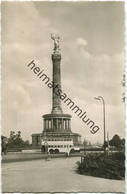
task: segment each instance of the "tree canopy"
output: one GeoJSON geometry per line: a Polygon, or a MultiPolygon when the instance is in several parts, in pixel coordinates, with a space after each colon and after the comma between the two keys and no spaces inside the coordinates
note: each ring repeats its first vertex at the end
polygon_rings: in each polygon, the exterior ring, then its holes
{"type": "Polygon", "coordinates": [[[21,136],[21,131],[18,131],[16,134],[14,131],[10,131],[10,136],[8,140],[8,147],[12,148],[10,147],[14,148],[12,147],[21,147],[19,148],[24,147],[29,145],[29,141],[28,140],[26,141],[23,140],[21,136]]]}
{"type": "Polygon", "coordinates": [[[109,144],[112,146],[116,146],[114,147],[119,148],[124,147],[125,143],[125,139],[123,138],[122,140],[117,134],[113,136],[113,137],[109,142],[109,144]]]}

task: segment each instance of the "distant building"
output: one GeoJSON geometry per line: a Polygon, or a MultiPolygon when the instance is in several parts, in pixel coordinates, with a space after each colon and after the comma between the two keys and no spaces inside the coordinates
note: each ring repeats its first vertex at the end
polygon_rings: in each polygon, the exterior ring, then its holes
{"type": "Polygon", "coordinates": [[[42,133],[35,133],[37,134],[32,134],[32,146],[41,146],[41,143],[42,133]]]}

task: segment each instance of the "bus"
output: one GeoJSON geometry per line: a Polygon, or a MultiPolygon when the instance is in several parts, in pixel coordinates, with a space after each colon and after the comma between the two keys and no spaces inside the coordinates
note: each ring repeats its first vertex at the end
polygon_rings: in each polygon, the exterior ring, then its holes
{"type": "Polygon", "coordinates": [[[69,156],[70,152],[72,152],[74,151],[74,147],[73,140],[72,138],[63,138],[59,139],[55,138],[57,139],[53,138],[42,138],[41,146],[41,150],[42,152],[46,152],[51,154],[56,153],[54,154],[63,153],[67,153],[69,156]]]}

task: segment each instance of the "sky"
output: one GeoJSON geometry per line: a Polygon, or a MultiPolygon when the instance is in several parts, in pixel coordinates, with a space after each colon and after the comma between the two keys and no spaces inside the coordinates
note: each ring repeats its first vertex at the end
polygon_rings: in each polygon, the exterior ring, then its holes
{"type": "Polygon", "coordinates": [[[57,33],[61,36],[60,45],[62,58],[61,63],[61,70],[62,90],[83,110],[87,112],[88,117],[96,123],[101,128],[96,134],[92,134],[89,128],[75,113],[71,111],[67,105],[62,103],[63,112],[72,115],[71,126],[72,131],[82,135],[82,139],[85,138],[93,143],[98,142],[103,143],[103,120],[102,103],[94,99],[94,97],[103,96],[106,106],[106,131],[111,139],[114,134],[118,134],[122,139],[124,136],[124,105],[122,101],[122,94],[123,90],[121,82],[124,69],[124,2],[36,2],[32,1],[26,2],[3,2],[2,4],[2,18],[1,22],[2,28],[2,134],[8,136],[11,130],[16,132],[20,130],[22,134],[23,139],[27,140],[31,140],[31,133],[41,133],[43,130],[43,122],[42,115],[51,113],[52,105],[52,91],[33,74],[27,67],[28,63],[34,60],[37,66],[44,70],[47,75],[52,79],[52,66],[51,55],[53,51],[53,42],[51,39],[51,33],[57,33]]]}

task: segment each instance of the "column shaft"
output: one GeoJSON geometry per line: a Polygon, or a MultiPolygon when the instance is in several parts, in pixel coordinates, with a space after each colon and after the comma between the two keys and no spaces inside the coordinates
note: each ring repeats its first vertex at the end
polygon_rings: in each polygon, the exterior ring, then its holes
{"type": "Polygon", "coordinates": [[[53,119],[51,119],[51,129],[53,129],[53,119]]]}
{"type": "Polygon", "coordinates": [[[56,120],[56,127],[58,130],[58,117],[56,120]]]}

